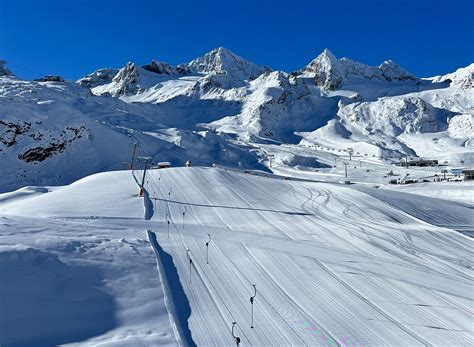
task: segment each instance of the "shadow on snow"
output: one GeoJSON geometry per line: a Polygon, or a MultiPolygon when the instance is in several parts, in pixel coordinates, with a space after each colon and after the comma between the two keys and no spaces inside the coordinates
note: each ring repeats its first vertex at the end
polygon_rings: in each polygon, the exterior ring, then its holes
{"type": "Polygon", "coordinates": [[[33,346],[37,347],[57,345],[82,341],[101,334],[115,327],[114,304],[113,297],[100,290],[101,284],[101,276],[99,270],[93,268],[74,266],[62,263],[56,255],[30,248],[23,250],[13,250],[0,253],[0,345],[4,347],[33,346]]]}

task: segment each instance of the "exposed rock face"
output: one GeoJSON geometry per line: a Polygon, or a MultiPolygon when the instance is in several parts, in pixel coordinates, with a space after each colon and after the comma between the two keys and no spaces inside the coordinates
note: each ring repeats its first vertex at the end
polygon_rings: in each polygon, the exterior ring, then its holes
{"type": "MultiPolygon", "coordinates": [[[[56,154],[64,151],[68,145],[72,143],[77,139],[81,138],[88,132],[84,125],[79,127],[68,127],[62,130],[59,135],[59,138],[50,140],[52,141],[43,145],[31,148],[22,153],[18,155],[18,159],[22,160],[28,163],[31,162],[41,162],[56,154]]],[[[41,140],[42,136],[38,139],[41,140]]]]}
{"type": "Polygon", "coordinates": [[[340,64],[336,57],[326,48],[316,59],[311,62],[305,67],[303,71],[309,73],[314,73],[314,76],[316,85],[321,86],[327,89],[332,90],[337,89],[341,84],[343,80],[343,72],[341,68],[340,64]]]}
{"type": "Polygon", "coordinates": [[[144,65],[142,66],[145,70],[159,74],[170,74],[177,73],[177,72],[176,68],[167,63],[154,60],[152,60],[150,64],[144,65]]]}
{"type": "Polygon", "coordinates": [[[5,67],[6,61],[2,60],[0,60],[0,76],[10,76],[14,77],[13,73],[8,69],[5,67]]]}
{"type": "Polygon", "coordinates": [[[4,144],[5,146],[10,147],[16,144],[18,136],[22,135],[26,133],[30,130],[31,126],[30,122],[21,121],[17,122],[7,122],[0,120],[0,142],[4,144]]]}
{"type": "Polygon", "coordinates": [[[253,80],[265,72],[271,72],[270,68],[256,65],[238,56],[224,48],[220,47],[213,50],[201,57],[195,59],[189,63],[173,66],[167,63],[154,60],[147,64],[140,67],[131,62],[119,70],[115,69],[100,69],[77,81],[79,85],[92,89],[92,93],[96,95],[111,95],[116,97],[129,96],[155,86],[168,78],[177,79],[181,78],[185,75],[200,76],[204,80],[196,84],[196,89],[204,91],[222,87],[228,89],[232,87],[239,87],[244,85],[246,81],[253,80]]]}
{"type": "Polygon", "coordinates": [[[460,85],[460,90],[462,91],[466,91],[474,89],[474,71],[469,74],[463,79],[461,80],[460,85]]]}
{"type": "Polygon", "coordinates": [[[328,90],[334,90],[339,88],[343,82],[351,77],[358,77],[366,79],[376,79],[388,82],[395,80],[402,81],[416,78],[407,71],[392,61],[386,61],[377,67],[374,67],[359,63],[346,58],[338,59],[326,48],[319,56],[302,69],[303,74],[313,75],[315,80],[316,85],[320,86],[328,90]]]}
{"type": "Polygon", "coordinates": [[[126,82],[132,84],[137,82],[138,76],[137,69],[135,68],[135,64],[131,62],[128,62],[126,66],[124,68],[120,69],[116,76],[113,79],[114,82],[126,82]]]}
{"type": "Polygon", "coordinates": [[[136,93],[138,89],[137,82],[138,84],[138,78],[139,74],[136,67],[134,63],[128,62],[124,68],[120,69],[116,76],[111,80],[119,86],[118,90],[115,95],[125,95],[129,94],[136,93]]]}
{"type": "MultiPolygon", "coordinates": [[[[40,131],[32,132],[32,122],[27,121],[7,122],[0,120],[0,142],[7,147],[11,147],[16,145],[25,137],[31,138],[38,146],[29,149],[18,155],[18,158],[26,162],[42,161],[58,153],[63,152],[67,145],[70,144],[77,139],[79,139],[86,135],[87,131],[86,127],[84,126],[73,127],[69,126],[60,131],[58,137],[51,136],[51,134],[40,131]]],[[[41,125],[41,121],[36,120],[35,124],[36,126],[41,125]]]]}
{"type": "Polygon", "coordinates": [[[65,143],[53,143],[46,147],[37,147],[30,149],[23,153],[18,156],[19,159],[24,161],[28,163],[31,162],[39,162],[43,161],[53,155],[57,153],[63,152],[66,146],[65,143]]]}
{"type": "Polygon", "coordinates": [[[103,68],[105,69],[100,69],[78,80],[77,83],[83,87],[92,88],[106,83],[110,83],[119,70],[117,69],[103,68]]]}

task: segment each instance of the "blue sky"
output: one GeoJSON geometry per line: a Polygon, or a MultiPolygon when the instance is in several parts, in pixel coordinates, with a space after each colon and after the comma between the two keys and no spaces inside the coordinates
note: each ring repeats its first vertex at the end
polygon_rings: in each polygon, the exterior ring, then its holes
{"type": "Polygon", "coordinates": [[[21,77],[32,78],[45,74],[58,74],[73,80],[102,67],[121,67],[129,60],[143,64],[155,59],[175,64],[186,62],[218,46],[223,46],[256,63],[287,71],[295,70],[306,64],[327,47],[338,57],[344,56],[372,65],[377,65],[388,59],[392,59],[413,73],[421,77],[447,73],[474,62],[474,0],[390,1],[369,0],[336,1],[268,0],[216,1],[181,1],[63,0],[0,0],[0,59],[8,59],[10,68],[21,77]]]}

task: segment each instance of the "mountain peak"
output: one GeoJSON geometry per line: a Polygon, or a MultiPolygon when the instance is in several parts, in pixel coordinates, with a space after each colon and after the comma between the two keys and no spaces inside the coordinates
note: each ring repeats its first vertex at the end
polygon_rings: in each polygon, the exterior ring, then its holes
{"type": "Polygon", "coordinates": [[[324,87],[328,89],[337,89],[342,82],[342,76],[340,67],[341,63],[336,57],[329,49],[325,48],[321,54],[320,54],[313,60],[303,69],[303,73],[307,73],[315,75],[316,84],[324,87]]]}
{"type": "Polygon", "coordinates": [[[387,60],[382,63],[378,68],[382,73],[382,74],[386,80],[390,81],[394,79],[401,80],[413,79],[416,78],[405,69],[393,61],[391,60],[387,60]]]}
{"type": "Polygon", "coordinates": [[[327,48],[326,47],[323,51],[316,59],[320,58],[323,59],[323,58],[328,59],[332,61],[336,61],[337,59],[335,55],[327,48]]]}
{"type": "Polygon", "coordinates": [[[138,73],[134,63],[129,61],[126,65],[125,67],[121,68],[117,74],[113,79],[113,81],[118,82],[124,81],[130,83],[136,83],[138,75],[138,73]]]}
{"type": "Polygon", "coordinates": [[[137,83],[139,74],[137,69],[134,63],[129,61],[125,67],[121,68],[112,80],[112,81],[116,83],[119,87],[114,93],[114,95],[125,95],[129,93],[135,93],[138,88],[137,83]]]}
{"type": "Polygon", "coordinates": [[[308,66],[316,65],[318,64],[337,65],[339,62],[338,58],[327,48],[325,48],[319,55],[308,64],[308,66]]]}
{"type": "Polygon", "coordinates": [[[302,69],[302,73],[314,76],[316,84],[326,89],[331,90],[339,88],[343,82],[351,77],[357,77],[367,79],[374,79],[383,80],[390,83],[394,80],[408,80],[416,78],[406,70],[391,60],[387,60],[377,67],[365,65],[347,58],[338,59],[327,47],[319,56],[310,62],[307,66],[302,69]]]}
{"type": "Polygon", "coordinates": [[[190,70],[195,72],[209,74],[213,73],[218,74],[226,74],[245,79],[253,79],[257,77],[267,69],[259,66],[237,55],[226,48],[222,47],[219,47],[212,50],[201,57],[195,59],[189,63],[187,65],[190,70]]]}
{"type": "Polygon", "coordinates": [[[218,46],[220,47],[215,48],[208,53],[210,53],[214,52],[221,55],[229,55],[236,56],[235,54],[228,49],[222,46],[218,46]]]}

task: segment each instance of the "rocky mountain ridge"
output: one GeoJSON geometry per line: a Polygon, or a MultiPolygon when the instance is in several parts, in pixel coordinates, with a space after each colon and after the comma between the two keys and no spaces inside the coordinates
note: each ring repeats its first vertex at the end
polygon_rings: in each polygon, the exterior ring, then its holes
{"type": "MultiPolygon", "coordinates": [[[[268,143],[306,146],[318,143],[340,151],[351,147],[375,157],[409,155],[443,159],[452,156],[468,163],[473,161],[474,90],[473,86],[474,64],[447,75],[430,78],[417,78],[389,60],[374,68],[345,58],[338,59],[327,49],[303,69],[289,73],[258,66],[223,48],[218,48],[191,62],[175,66],[154,60],[145,66],[130,62],[120,69],[108,68],[99,69],[75,82],[47,82],[24,81],[10,73],[0,76],[0,151],[8,187],[41,182],[61,183],[98,171],[123,167],[121,163],[129,159],[129,142],[138,142],[142,152],[157,160],[166,159],[178,164],[188,159],[207,165],[215,161],[231,166],[242,166],[265,169],[265,147],[268,143]],[[60,167],[63,173],[50,177],[53,166],[60,167]],[[34,176],[23,174],[24,170],[35,172],[34,176]],[[78,165],[85,157],[86,165],[78,165]]],[[[297,161],[301,163],[317,163],[317,159],[297,161]]]]}

